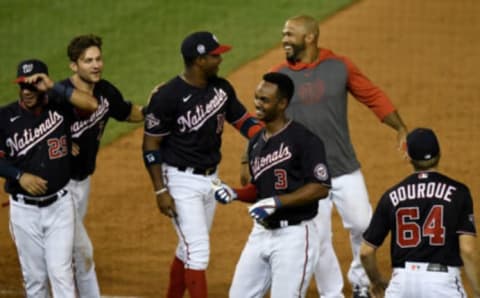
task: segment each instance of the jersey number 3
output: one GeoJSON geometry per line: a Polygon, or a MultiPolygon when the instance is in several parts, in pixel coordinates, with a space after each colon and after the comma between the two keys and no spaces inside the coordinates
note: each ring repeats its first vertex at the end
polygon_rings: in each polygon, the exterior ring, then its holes
{"type": "Polygon", "coordinates": [[[422,226],[421,223],[416,222],[419,218],[419,207],[407,207],[399,208],[396,213],[396,225],[397,223],[396,234],[397,244],[403,248],[415,247],[420,244],[422,237],[429,237],[429,244],[432,246],[441,246],[445,244],[445,227],[443,223],[444,213],[442,205],[433,205],[422,226]]]}

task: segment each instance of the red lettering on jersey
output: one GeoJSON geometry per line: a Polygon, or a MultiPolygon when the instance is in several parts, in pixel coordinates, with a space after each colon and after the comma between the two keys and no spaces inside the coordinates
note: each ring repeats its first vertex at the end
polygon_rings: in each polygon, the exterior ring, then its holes
{"type": "Polygon", "coordinates": [[[419,219],[419,207],[407,207],[399,208],[396,213],[396,241],[399,246],[403,248],[415,247],[419,245],[422,237],[429,237],[429,244],[433,246],[441,246],[445,244],[445,227],[443,222],[444,214],[443,205],[433,205],[428,214],[422,227],[414,221],[419,219]]]}
{"type": "Polygon", "coordinates": [[[306,82],[300,85],[297,93],[300,100],[303,104],[313,104],[321,101],[323,96],[325,92],[325,84],[322,80],[318,79],[314,80],[316,81],[310,82],[306,82]]]}
{"type": "Polygon", "coordinates": [[[404,207],[398,209],[396,213],[396,235],[397,243],[400,247],[404,248],[411,247],[416,247],[420,242],[420,229],[419,225],[411,220],[415,220],[419,219],[419,212],[418,207],[404,207]]]}
{"type": "Polygon", "coordinates": [[[47,143],[49,147],[48,154],[49,152],[49,158],[52,159],[57,159],[67,155],[68,153],[68,145],[66,136],[62,136],[61,138],[51,138],[47,140],[47,143]]]}
{"type": "Polygon", "coordinates": [[[435,246],[441,246],[445,244],[445,227],[443,223],[443,216],[444,212],[443,209],[443,205],[433,205],[427,217],[423,226],[423,235],[430,237],[429,241],[430,245],[435,246]]]}
{"type": "Polygon", "coordinates": [[[275,189],[278,190],[283,190],[288,188],[287,174],[286,170],[282,169],[274,169],[274,174],[276,178],[276,180],[274,184],[275,189]]]}

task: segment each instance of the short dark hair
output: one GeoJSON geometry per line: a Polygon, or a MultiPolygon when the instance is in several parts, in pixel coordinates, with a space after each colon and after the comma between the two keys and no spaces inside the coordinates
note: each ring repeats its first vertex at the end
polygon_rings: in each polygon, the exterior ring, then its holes
{"type": "Polygon", "coordinates": [[[88,48],[93,46],[97,47],[101,50],[102,43],[102,39],[98,36],[93,34],[89,34],[85,35],[81,35],[73,38],[70,42],[67,49],[67,54],[71,62],[75,62],[79,59],[83,52],[88,48]]]}
{"type": "Polygon", "coordinates": [[[263,80],[277,85],[278,89],[278,95],[282,98],[286,98],[288,103],[290,103],[290,101],[294,93],[294,84],[290,77],[282,73],[276,72],[270,72],[263,75],[263,80]]]}

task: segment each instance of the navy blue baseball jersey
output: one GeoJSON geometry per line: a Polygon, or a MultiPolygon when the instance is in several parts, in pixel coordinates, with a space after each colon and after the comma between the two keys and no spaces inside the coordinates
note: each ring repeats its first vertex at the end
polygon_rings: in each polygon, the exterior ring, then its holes
{"type": "Polygon", "coordinates": [[[476,234],[473,216],[473,202],[468,187],[438,172],[418,172],[411,175],[389,190],[383,195],[376,209],[369,226],[364,235],[364,240],[376,247],[380,246],[389,232],[392,231],[391,240],[391,258],[393,267],[404,267],[406,261],[417,262],[431,262],[438,263],[448,266],[459,266],[463,265],[460,255],[458,234],[476,234]]]}
{"type": "MultiPolygon", "coordinates": [[[[265,135],[265,130],[260,131],[255,137],[250,140],[248,149],[249,161],[249,166],[253,183],[257,190],[257,197],[260,199],[292,192],[308,183],[320,183],[330,188],[331,183],[323,141],[308,130],[303,125],[291,120],[283,129],[266,140],[265,135]]],[[[282,220],[295,221],[300,221],[313,218],[317,214],[318,206],[318,201],[301,206],[287,207],[280,208],[266,220],[267,224],[282,220]]]]}
{"type": "MultiPolygon", "coordinates": [[[[20,101],[12,103],[0,109],[0,154],[14,166],[22,171],[36,175],[48,181],[46,193],[41,196],[49,195],[56,192],[66,185],[70,177],[70,154],[71,150],[70,127],[73,120],[72,106],[66,102],[60,104],[56,102],[52,94],[40,113],[34,113],[24,108],[20,101]]],[[[17,180],[7,179],[5,186],[6,193],[31,195],[23,190],[17,180]]]]}
{"type": "Polygon", "coordinates": [[[225,120],[232,124],[236,123],[247,113],[245,108],[239,101],[233,88],[227,80],[217,77],[211,78],[205,88],[196,88],[177,76],[164,85],[152,96],[145,118],[145,134],[153,136],[162,136],[163,138],[160,150],[163,162],[175,167],[191,167],[204,169],[214,167],[220,162],[221,156],[220,150],[221,144],[221,136],[225,120]]]}
{"type": "MultiPolygon", "coordinates": [[[[80,155],[73,157],[72,170],[72,178],[78,180],[82,180],[94,172],[96,164],[96,158],[99,148],[102,135],[109,119],[111,117],[119,121],[125,121],[130,114],[132,105],[130,102],[124,100],[123,96],[119,90],[112,84],[105,80],[101,80],[94,86],[93,95],[97,100],[99,104],[98,109],[91,114],[85,116],[83,113],[75,109],[74,113],[75,117],[75,121],[71,126],[72,141],[80,146],[80,155]]],[[[67,79],[61,82],[74,87],[71,80],[67,79]]]]}

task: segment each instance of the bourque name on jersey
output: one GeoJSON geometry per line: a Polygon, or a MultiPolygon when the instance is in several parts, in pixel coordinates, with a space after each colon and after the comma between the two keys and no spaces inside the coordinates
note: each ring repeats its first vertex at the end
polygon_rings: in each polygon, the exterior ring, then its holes
{"type": "Polygon", "coordinates": [[[256,180],[264,171],[265,171],[276,165],[289,159],[292,157],[289,147],[282,142],[279,148],[270,153],[266,154],[265,156],[255,157],[251,166],[253,175],[256,180]]]}
{"type": "Polygon", "coordinates": [[[105,114],[109,111],[109,103],[107,99],[102,96],[100,98],[100,103],[97,110],[91,114],[88,119],[75,121],[71,126],[70,129],[72,133],[72,137],[77,138],[81,136],[83,132],[92,127],[103,118],[105,114]]]}
{"type": "Polygon", "coordinates": [[[224,90],[215,88],[214,89],[215,94],[211,100],[204,105],[199,105],[195,106],[194,111],[190,110],[187,111],[186,115],[182,115],[176,119],[178,124],[179,124],[180,128],[179,127],[180,132],[189,132],[198,130],[209,118],[215,115],[218,110],[220,110],[227,100],[228,96],[224,90]]]}
{"type": "Polygon", "coordinates": [[[24,129],[22,133],[16,132],[13,136],[13,138],[6,138],[6,144],[10,149],[10,156],[20,156],[25,155],[28,151],[30,149],[45,138],[51,133],[55,131],[64,121],[64,117],[56,111],[49,111],[48,114],[48,118],[47,118],[35,128],[30,128],[24,129]]]}
{"type": "Polygon", "coordinates": [[[391,191],[388,195],[393,206],[397,206],[401,202],[408,200],[419,199],[438,199],[446,201],[451,203],[451,197],[454,191],[456,191],[456,187],[444,183],[436,182],[430,182],[428,183],[422,183],[402,185],[391,191]]]}

